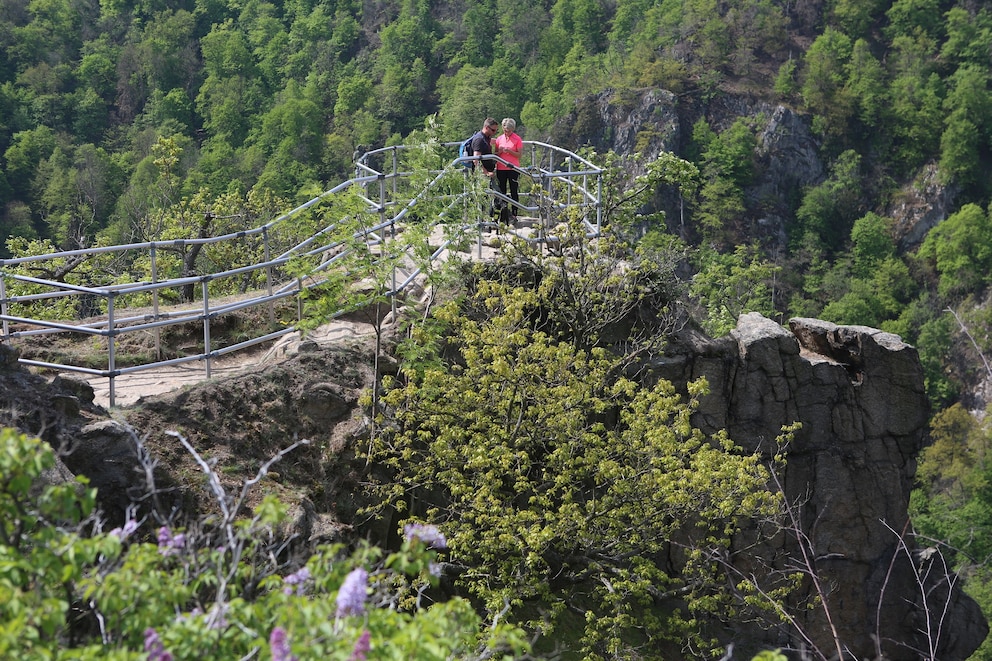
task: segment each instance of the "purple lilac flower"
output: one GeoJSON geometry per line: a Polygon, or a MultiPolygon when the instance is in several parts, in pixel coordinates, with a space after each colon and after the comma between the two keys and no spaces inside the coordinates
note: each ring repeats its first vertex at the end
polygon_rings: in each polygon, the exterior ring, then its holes
{"type": "Polygon", "coordinates": [[[337,598],[337,617],[349,615],[359,615],[365,612],[365,603],[367,599],[368,579],[368,572],[360,567],[351,571],[344,580],[339,590],[337,598]]]}
{"type": "Polygon", "coordinates": [[[229,607],[225,604],[214,604],[206,618],[206,622],[209,629],[216,630],[222,630],[228,627],[228,623],[226,616],[229,607]]]}
{"type": "Polygon", "coordinates": [[[168,527],[162,526],[158,532],[158,540],[159,552],[163,555],[175,555],[185,547],[185,535],[181,533],[173,535],[168,527]]]}
{"type": "Polygon", "coordinates": [[[166,651],[156,631],[152,628],[145,629],[144,640],[144,646],[145,650],[148,654],[147,661],[172,661],[173,658],[170,652],[166,651]]]}
{"type": "Polygon", "coordinates": [[[308,568],[305,566],[297,571],[284,577],[284,582],[285,586],[283,590],[286,595],[293,594],[295,585],[295,594],[300,595],[304,594],[305,583],[310,579],[311,575],[308,568]]]}
{"type": "Polygon", "coordinates": [[[370,642],[370,633],[366,628],[362,633],[358,640],[356,642],[351,655],[348,661],[366,661],[366,656],[371,647],[370,642]]]}
{"type": "Polygon", "coordinates": [[[418,523],[411,523],[404,526],[404,536],[409,541],[416,539],[420,540],[430,548],[438,549],[438,550],[447,548],[447,543],[445,537],[436,526],[418,523]]]}
{"type": "Polygon", "coordinates": [[[132,519],[128,519],[122,529],[121,527],[112,529],[109,534],[115,536],[122,541],[126,539],[137,530],[139,523],[132,519]]]}
{"type": "Polygon", "coordinates": [[[272,631],[269,639],[272,661],[296,661],[297,657],[292,656],[287,633],[283,628],[277,626],[272,631]]]}

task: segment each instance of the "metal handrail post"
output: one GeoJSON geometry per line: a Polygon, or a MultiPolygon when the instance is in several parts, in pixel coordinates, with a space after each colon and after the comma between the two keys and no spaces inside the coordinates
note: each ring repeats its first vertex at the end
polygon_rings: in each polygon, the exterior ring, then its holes
{"type": "Polygon", "coordinates": [[[398,151],[395,145],[392,150],[392,183],[394,200],[398,194],[397,182],[398,180],[398,151]]]}
{"type": "MultiPolygon", "coordinates": [[[[157,273],[157,252],[155,243],[151,243],[149,248],[151,267],[151,278],[152,284],[158,284],[157,273]]],[[[155,339],[155,349],[157,360],[162,360],[161,337],[161,333],[160,328],[156,326],[154,335],[155,339]]],[[[159,290],[156,288],[152,290],[153,312],[154,317],[157,321],[159,314],[159,290]]]]}
{"type": "Polygon", "coordinates": [[[108,389],[109,393],[109,406],[115,407],[115,381],[116,373],[115,338],[116,332],[114,326],[114,302],[115,296],[114,292],[107,293],[108,321],[108,328],[107,332],[108,342],[108,361],[109,383],[108,389]]]}
{"type": "Polygon", "coordinates": [[[603,176],[601,171],[597,175],[597,192],[596,207],[597,229],[597,236],[601,234],[602,214],[602,184],[603,176]]]}
{"type": "Polygon", "coordinates": [[[385,189],[385,174],[379,173],[378,177],[379,189],[379,199],[378,208],[380,220],[380,224],[384,224],[386,220],[385,189]]]}
{"type": "Polygon", "coordinates": [[[6,287],[6,278],[5,273],[0,272],[0,312],[4,317],[2,324],[3,338],[6,339],[9,335],[9,329],[8,322],[6,318],[9,313],[9,308],[7,300],[6,287]]]}
{"type": "Polygon", "coordinates": [[[566,179],[568,183],[566,186],[566,205],[570,207],[571,205],[571,197],[572,181],[571,177],[572,169],[572,158],[569,156],[566,157],[567,171],[568,175],[566,179]]]}
{"type": "MultiPolygon", "coordinates": [[[[530,161],[529,168],[532,172],[539,169],[539,162],[537,152],[537,145],[532,143],[531,148],[530,161]]],[[[531,186],[528,194],[529,206],[534,204],[535,200],[535,196],[533,193],[533,187],[531,186]]]]}
{"type": "Polygon", "coordinates": [[[585,202],[588,195],[588,175],[585,173],[583,173],[582,195],[583,203],[583,212],[582,216],[584,221],[587,222],[588,220],[588,214],[585,202]]]}
{"type": "MultiPolygon", "coordinates": [[[[390,308],[393,318],[396,319],[397,309],[396,295],[397,275],[397,266],[395,260],[390,260],[392,263],[391,269],[390,308]]],[[[397,198],[397,188],[396,184],[398,177],[396,176],[398,167],[397,158],[397,152],[395,148],[393,151],[393,192],[394,202],[397,198]]],[[[397,239],[397,230],[394,216],[390,225],[388,234],[394,243],[397,239]]],[[[385,254],[388,245],[384,241],[383,248],[383,253],[385,254]]],[[[378,310],[377,313],[376,311],[378,325],[378,310]]]]}
{"type": "Polygon", "coordinates": [[[270,321],[270,325],[275,326],[274,303],[272,299],[273,291],[272,265],[271,264],[269,235],[267,226],[262,230],[264,258],[267,264],[266,269],[266,283],[267,293],[270,298],[267,304],[270,321]]]}
{"type": "MultiPolygon", "coordinates": [[[[463,183],[463,221],[466,226],[470,217],[469,210],[470,205],[474,206],[474,195],[470,194],[470,187],[474,186],[471,178],[475,170],[468,170],[463,183]]],[[[477,231],[477,254],[480,261],[482,260],[483,248],[483,221],[481,217],[476,225],[477,231]]]]}
{"type": "Polygon", "coordinates": [[[541,186],[544,198],[539,226],[538,238],[539,254],[542,257],[546,246],[545,240],[551,225],[551,212],[553,196],[553,180],[550,174],[542,174],[542,182],[541,186]]]}
{"type": "Polygon", "coordinates": [[[297,301],[297,308],[298,322],[302,322],[303,318],[303,301],[304,289],[302,281],[302,278],[298,277],[297,280],[297,288],[298,290],[296,299],[297,301]]]}
{"type": "Polygon", "coordinates": [[[202,289],[203,307],[204,350],[205,360],[205,372],[208,379],[211,377],[211,355],[209,296],[209,280],[205,277],[201,284],[202,289]]]}

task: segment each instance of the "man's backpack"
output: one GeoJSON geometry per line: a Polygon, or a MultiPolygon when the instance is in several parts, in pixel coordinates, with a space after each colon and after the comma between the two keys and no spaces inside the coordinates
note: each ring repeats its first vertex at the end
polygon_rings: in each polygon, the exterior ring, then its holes
{"type": "MultiPolygon", "coordinates": [[[[474,155],[471,149],[471,145],[474,138],[474,134],[462,143],[459,148],[459,158],[466,158],[474,155]]],[[[461,161],[461,165],[466,168],[474,168],[474,162],[470,160],[461,161]]]]}

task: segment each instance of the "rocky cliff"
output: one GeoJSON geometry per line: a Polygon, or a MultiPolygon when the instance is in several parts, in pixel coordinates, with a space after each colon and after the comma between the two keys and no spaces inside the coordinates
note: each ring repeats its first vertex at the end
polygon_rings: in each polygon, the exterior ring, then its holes
{"type": "MultiPolygon", "coordinates": [[[[656,375],[680,385],[705,375],[712,389],[697,411],[695,423],[706,432],[727,429],[732,439],[747,449],[774,455],[783,425],[802,424],[785,450],[787,461],[779,472],[782,491],[797,519],[792,529],[751,531],[739,543],[758,546],[767,566],[735,568],[760,580],[798,568],[807,574],[794,603],[808,602],[820,587],[826,604],[802,611],[796,624],[820,650],[833,650],[831,625],[853,659],[884,658],[898,661],[922,658],[920,650],[935,649],[941,661],[966,659],[989,631],[976,605],[959,591],[939,563],[939,554],[914,542],[907,510],[917,457],[927,438],[928,407],[917,351],[895,336],[869,328],[839,326],[811,319],[793,319],[786,328],[757,314],[742,315],[734,332],[716,341],[686,332],[654,367],[656,375]]],[[[146,401],[120,413],[158,454],[166,472],[197,474],[164,431],[176,428],[224,465],[223,476],[234,481],[293,439],[305,436],[312,441],[310,448],[287,463],[265,488],[287,495],[302,495],[300,530],[315,541],[345,537],[353,514],[352,445],[363,436],[357,396],[372,378],[368,349],[318,346],[305,341],[275,364],[146,401]]],[[[85,385],[66,378],[45,379],[18,369],[12,353],[0,345],[0,401],[4,401],[0,423],[41,435],[63,451],[68,468],[91,476],[110,514],[121,511],[130,490],[142,488],[133,449],[134,435],[93,404],[85,385]]],[[[743,652],[767,647],[800,648],[805,643],[793,627],[763,627],[739,622],[719,635],[743,652]]]]}
{"type": "MultiPolygon", "coordinates": [[[[879,648],[887,659],[920,659],[920,652],[939,644],[938,659],[965,659],[986,637],[989,630],[976,604],[958,590],[940,562],[936,549],[916,546],[907,510],[918,455],[927,440],[928,408],[917,351],[894,335],[866,327],[840,326],[812,319],[791,319],[788,329],[757,314],[743,315],[731,335],[714,341],[686,335],[660,368],[658,374],[678,384],[704,376],[711,385],[711,393],[702,403],[695,422],[704,430],[727,429],[733,439],[747,449],[774,455],[783,426],[802,423],[785,450],[787,465],[781,472],[781,487],[796,516],[796,526],[763,542],[762,556],[772,560],[771,571],[795,567],[816,575],[825,596],[824,605],[807,611],[798,625],[821,650],[833,650],[828,616],[849,653],[858,659],[878,658],[879,648]]],[[[783,646],[802,644],[794,635],[772,632],[755,637],[759,644],[783,646]]],[[[751,641],[755,631],[728,631],[726,639],[751,641]]],[[[816,585],[807,577],[801,597],[813,598],[816,585]]]]}
{"type": "MultiPolygon", "coordinates": [[[[557,144],[574,148],[587,144],[600,152],[611,150],[619,154],[640,153],[649,159],[666,150],[682,156],[691,141],[693,124],[703,118],[718,133],[740,118],[747,118],[755,128],[756,142],[753,165],[754,176],[745,190],[746,206],[740,226],[749,233],[740,242],[761,240],[769,252],[784,251],[788,248],[786,229],[791,221],[806,189],[824,181],[829,171],[819,155],[819,140],[811,129],[809,117],[786,105],[774,104],[745,95],[723,94],[704,102],[689,96],[679,96],[663,90],[647,89],[640,91],[608,91],[579,100],[575,111],[561,120],[552,131],[551,140],[557,144]]],[[[928,231],[945,218],[958,197],[959,190],[938,181],[936,165],[928,164],[910,181],[898,182],[895,191],[874,211],[893,219],[894,237],[901,249],[908,250],[917,247],[928,231]]],[[[659,204],[672,219],[679,217],[676,201],[664,201],[659,204]]],[[[865,188],[873,188],[884,176],[865,176],[865,188]]]]}

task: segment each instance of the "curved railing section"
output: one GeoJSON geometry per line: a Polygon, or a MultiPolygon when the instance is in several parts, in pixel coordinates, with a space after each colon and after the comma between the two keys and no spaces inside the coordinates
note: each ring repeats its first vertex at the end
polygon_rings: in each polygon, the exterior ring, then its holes
{"type": "MultiPolygon", "coordinates": [[[[104,340],[107,354],[106,369],[65,362],[19,359],[26,366],[109,378],[109,405],[115,406],[115,378],[124,374],[200,360],[209,379],[212,359],[296,332],[303,317],[302,294],[326,282],[328,273],[341,266],[357,241],[369,247],[370,254],[392,242],[401,242],[400,252],[415,248],[404,244],[404,227],[414,223],[454,227],[459,231],[444,236],[475,235],[481,259],[483,233],[493,228],[492,218],[479,202],[479,195],[519,207],[517,216],[530,218],[534,227],[525,232],[512,227],[504,229],[530,242],[554,241],[553,229],[564,212],[578,213],[590,237],[599,235],[602,222],[602,169],[570,151],[547,143],[527,141],[519,169],[520,199],[517,203],[493,188],[483,188],[463,164],[473,158],[458,157],[435,169],[404,169],[414,147],[401,144],[364,153],[355,163],[355,176],[259,227],[216,236],[124,244],[0,260],[0,341],[7,343],[38,335],[75,332],[104,340]],[[271,324],[267,331],[223,347],[211,341],[211,325],[222,316],[253,307],[265,307],[271,324]],[[204,258],[189,272],[171,278],[163,274],[163,254],[203,255],[214,249],[251,256],[250,264],[212,272],[204,258]],[[189,355],[163,358],[160,331],[179,324],[202,325],[202,347],[189,355]],[[117,354],[130,333],[154,336],[154,357],[122,363],[117,354]],[[351,193],[367,220],[358,225],[348,222],[356,214],[337,216],[330,201],[351,193]],[[86,284],[66,282],[73,267],[88,261],[107,265],[88,276],[86,284]],[[295,298],[295,321],[277,322],[275,303],[295,298]],[[121,264],[142,263],[144,278],[131,278],[121,264]],[[52,311],[72,309],[82,318],[66,320],[52,311]],[[179,306],[164,304],[178,298],[179,306]],[[429,206],[431,217],[422,217],[429,206]]],[[[393,300],[421,275],[421,267],[412,259],[405,269],[394,268],[382,289],[393,300]]],[[[452,239],[446,238],[429,252],[429,262],[442,258],[452,239]]],[[[444,148],[457,150],[459,143],[445,143],[444,148]]],[[[488,158],[513,166],[494,155],[488,158]]]]}

